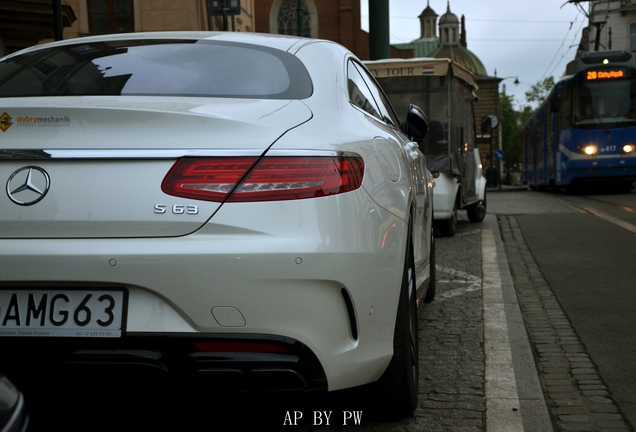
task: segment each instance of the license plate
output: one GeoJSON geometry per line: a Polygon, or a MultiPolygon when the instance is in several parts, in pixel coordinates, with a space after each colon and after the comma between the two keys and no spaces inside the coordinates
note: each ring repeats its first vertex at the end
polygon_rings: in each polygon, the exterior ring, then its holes
{"type": "Polygon", "coordinates": [[[123,290],[44,290],[27,289],[23,290],[0,290],[0,336],[27,337],[85,337],[114,338],[121,337],[123,328],[123,315],[125,296],[123,290]]]}

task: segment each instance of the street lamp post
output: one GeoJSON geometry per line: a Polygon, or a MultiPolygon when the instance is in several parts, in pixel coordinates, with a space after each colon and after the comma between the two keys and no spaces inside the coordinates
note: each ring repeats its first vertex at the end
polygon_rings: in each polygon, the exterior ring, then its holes
{"type": "MultiPolygon", "coordinates": [[[[497,72],[495,68],[494,75],[496,84],[495,101],[495,114],[498,118],[499,114],[498,112],[499,100],[499,83],[507,79],[515,78],[514,84],[517,85],[520,83],[517,76],[510,76],[502,78],[497,78],[497,72]]],[[[497,179],[499,191],[502,187],[501,175],[501,171],[503,160],[502,158],[496,165],[497,179]]],[[[491,165],[495,166],[494,161],[494,145],[493,134],[491,134],[491,165]]],[[[498,148],[501,141],[502,133],[496,128],[492,128],[497,130],[496,135],[498,143],[498,148]]]]}
{"type": "Polygon", "coordinates": [[[390,58],[390,44],[389,21],[389,0],[377,0],[369,2],[369,48],[370,60],[376,60],[390,58]]]}
{"type": "Polygon", "coordinates": [[[62,11],[61,0],[53,0],[53,9],[54,37],[55,41],[63,40],[63,28],[62,11]]]}
{"type": "Polygon", "coordinates": [[[240,0],[207,0],[208,12],[208,26],[209,30],[212,30],[212,16],[218,16],[222,18],[223,31],[228,31],[228,20],[230,16],[239,15],[241,12],[240,0]]]}

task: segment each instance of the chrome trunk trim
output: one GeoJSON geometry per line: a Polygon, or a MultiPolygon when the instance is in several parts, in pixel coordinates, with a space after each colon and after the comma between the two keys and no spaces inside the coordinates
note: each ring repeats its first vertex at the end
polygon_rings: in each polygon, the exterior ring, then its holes
{"type": "Polygon", "coordinates": [[[360,157],[355,153],[325,150],[281,150],[251,149],[124,149],[68,149],[34,150],[7,149],[0,151],[0,160],[35,160],[58,159],[175,159],[183,157],[259,157],[267,153],[268,156],[319,156],[342,157],[360,157]]]}

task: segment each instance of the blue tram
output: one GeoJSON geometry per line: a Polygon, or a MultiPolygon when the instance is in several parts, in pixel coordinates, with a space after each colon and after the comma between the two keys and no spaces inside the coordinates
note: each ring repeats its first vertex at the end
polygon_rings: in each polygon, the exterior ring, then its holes
{"type": "Polygon", "coordinates": [[[599,51],[586,53],[582,58],[575,59],[567,65],[566,74],[555,86],[547,99],[524,126],[523,134],[524,146],[524,176],[531,188],[539,188],[565,186],[569,188],[588,185],[596,186],[602,183],[611,183],[628,192],[636,178],[636,61],[633,54],[623,51],[599,51]]]}

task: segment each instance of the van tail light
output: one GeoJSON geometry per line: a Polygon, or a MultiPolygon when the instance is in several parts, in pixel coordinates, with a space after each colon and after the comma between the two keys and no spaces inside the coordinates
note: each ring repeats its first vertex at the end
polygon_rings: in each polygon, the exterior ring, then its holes
{"type": "Polygon", "coordinates": [[[337,194],[355,190],[361,186],[364,172],[364,163],[361,157],[344,157],[302,156],[298,157],[278,156],[259,159],[254,157],[218,158],[183,158],[178,160],[163,180],[162,189],[165,194],[186,198],[218,202],[245,202],[287,200],[319,197],[337,194]]]}
{"type": "Polygon", "coordinates": [[[440,176],[440,173],[436,171],[432,171],[434,172],[431,172],[432,177],[436,179],[437,178],[440,176]]]}

